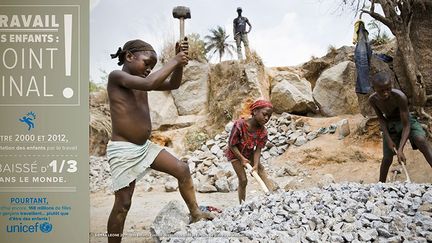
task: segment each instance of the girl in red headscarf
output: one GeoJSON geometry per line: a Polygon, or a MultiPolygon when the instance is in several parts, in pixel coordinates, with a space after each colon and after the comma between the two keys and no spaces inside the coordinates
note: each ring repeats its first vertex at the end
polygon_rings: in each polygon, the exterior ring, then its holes
{"type": "Polygon", "coordinates": [[[273,111],[273,106],[269,101],[261,100],[257,100],[250,106],[251,116],[249,119],[240,119],[235,121],[231,131],[228,143],[228,148],[225,154],[229,161],[231,162],[239,180],[238,194],[240,203],[245,200],[246,194],[247,176],[244,168],[248,162],[253,168],[259,175],[269,189],[274,190],[275,188],[274,183],[268,178],[263,166],[260,162],[261,151],[267,143],[267,131],[264,126],[269,120],[273,111]]]}

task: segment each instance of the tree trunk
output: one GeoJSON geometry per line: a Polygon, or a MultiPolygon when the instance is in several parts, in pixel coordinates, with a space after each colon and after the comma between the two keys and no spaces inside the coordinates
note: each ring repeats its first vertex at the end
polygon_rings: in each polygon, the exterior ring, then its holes
{"type": "Polygon", "coordinates": [[[394,31],[395,36],[398,44],[398,48],[401,53],[402,58],[408,80],[406,80],[408,94],[412,94],[411,101],[412,105],[419,107],[423,107],[427,101],[426,94],[426,88],[424,83],[422,74],[420,72],[415,58],[415,54],[411,40],[408,31],[399,29],[394,31]]]}

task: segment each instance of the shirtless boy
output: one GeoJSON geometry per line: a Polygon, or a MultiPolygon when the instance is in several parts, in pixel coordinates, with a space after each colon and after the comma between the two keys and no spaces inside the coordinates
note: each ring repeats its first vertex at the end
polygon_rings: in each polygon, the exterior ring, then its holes
{"type": "Polygon", "coordinates": [[[385,183],[389,168],[392,163],[395,149],[397,152],[398,161],[406,161],[403,150],[409,138],[413,149],[419,149],[422,153],[429,164],[432,168],[432,150],[430,145],[427,140],[425,132],[418,121],[409,114],[407,98],[404,93],[397,89],[392,89],[391,76],[387,73],[383,72],[379,72],[372,78],[372,84],[375,92],[369,98],[369,102],[377,114],[383,135],[383,157],[380,169],[380,181],[385,183]]]}

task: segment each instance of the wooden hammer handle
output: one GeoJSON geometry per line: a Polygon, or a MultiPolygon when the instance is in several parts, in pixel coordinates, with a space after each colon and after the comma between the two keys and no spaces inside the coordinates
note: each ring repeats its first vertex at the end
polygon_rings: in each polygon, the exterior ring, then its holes
{"type": "Polygon", "coordinates": [[[246,165],[247,169],[251,171],[252,175],[257,181],[260,185],[262,189],[263,189],[265,193],[268,193],[269,191],[267,187],[260,177],[257,172],[253,170],[252,166],[248,163],[246,165]]]}
{"type": "Polygon", "coordinates": [[[179,20],[180,24],[180,41],[184,41],[183,40],[185,36],[184,25],[184,18],[180,18],[179,20]]]}

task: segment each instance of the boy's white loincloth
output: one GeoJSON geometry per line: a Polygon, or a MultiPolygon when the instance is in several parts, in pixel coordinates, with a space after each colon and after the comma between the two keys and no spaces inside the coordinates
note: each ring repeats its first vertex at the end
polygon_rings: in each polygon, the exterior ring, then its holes
{"type": "Polygon", "coordinates": [[[107,156],[110,167],[112,180],[112,189],[116,191],[129,185],[134,180],[138,181],[146,174],[150,171],[150,166],[163,148],[147,140],[146,144],[140,145],[124,141],[109,141],[107,147],[107,156]]]}

